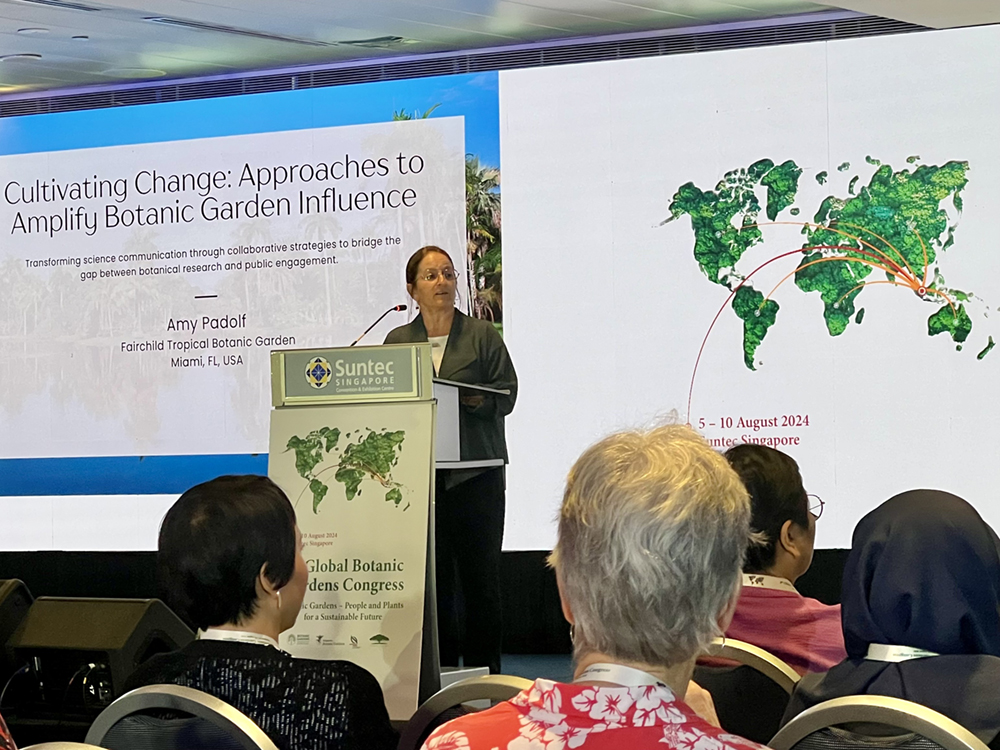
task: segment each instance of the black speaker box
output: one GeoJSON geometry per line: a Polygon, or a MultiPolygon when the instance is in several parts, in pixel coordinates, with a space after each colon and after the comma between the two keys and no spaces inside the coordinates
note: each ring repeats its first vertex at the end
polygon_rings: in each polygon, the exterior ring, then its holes
{"type": "Polygon", "coordinates": [[[193,640],[195,634],[160,600],[39,597],[32,605],[8,645],[18,661],[30,664],[40,689],[34,700],[58,710],[69,708],[98,708],[122,694],[124,682],[137,666],[152,655],[177,649],[193,640]]]}

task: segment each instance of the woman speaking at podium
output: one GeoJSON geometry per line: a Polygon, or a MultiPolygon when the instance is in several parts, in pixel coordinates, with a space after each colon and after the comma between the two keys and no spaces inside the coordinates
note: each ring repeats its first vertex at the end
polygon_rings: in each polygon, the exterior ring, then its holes
{"type": "MultiPolygon", "coordinates": [[[[457,666],[460,652],[466,666],[488,666],[492,674],[500,672],[501,624],[499,572],[505,508],[505,475],[503,466],[436,473],[436,542],[437,596],[442,666],[457,666]],[[456,604],[456,583],[460,583],[465,612],[465,641],[459,644],[459,614],[456,604]]],[[[443,379],[510,391],[510,396],[472,391],[460,395],[460,444],[462,461],[508,459],[503,422],[514,406],[518,386],[515,371],[502,338],[491,323],[468,316],[455,308],[457,274],[449,254],[435,245],[418,249],[407,262],[405,273],[407,290],[419,308],[419,315],[410,323],[392,330],[385,339],[386,344],[430,342],[436,376],[443,379]]]]}

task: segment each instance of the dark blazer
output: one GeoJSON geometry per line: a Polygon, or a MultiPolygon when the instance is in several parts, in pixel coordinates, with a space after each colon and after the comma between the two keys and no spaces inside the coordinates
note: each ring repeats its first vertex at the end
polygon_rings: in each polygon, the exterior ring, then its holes
{"type": "MultiPolygon", "coordinates": [[[[502,338],[490,322],[467,316],[456,309],[438,376],[442,379],[509,390],[510,396],[487,394],[479,407],[460,405],[460,436],[462,460],[508,459],[504,428],[504,417],[513,410],[517,392],[517,376],[502,338]]],[[[422,316],[418,315],[412,322],[389,332],[384,343],[389,344],[426,342],[428,338],[422,316]]]]}

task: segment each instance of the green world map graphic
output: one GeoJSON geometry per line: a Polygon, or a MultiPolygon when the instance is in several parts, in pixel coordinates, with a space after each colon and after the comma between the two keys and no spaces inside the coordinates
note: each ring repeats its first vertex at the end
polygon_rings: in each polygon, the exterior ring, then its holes
{"type": "Polygon", "coordinates": [[[405,437],[405,431],[375,430],[368,428],[342,434],[339,428],[323,427],[308,433],[305,437],[291,436],[286,445],[286,451],[294,451],[296,471],[307,483],[313,499],[312,506],[315,514],[330,489],[326,481],[331,471],[335,481],[343,485],[345,500],[350,501],[362,494],[362,483],[367,478],[376,481],[385,492],[384,499],[398,508],[403,500],[402,485],[393,480],[391,473],[398,461],[405,437]]]}
{"type": "MultiPolygon", "coordinates": [[[[954,243],[957,223],[942,206],[949,202],[960,216],[970,163],[953,160],[939,166],[921,164],[919,155],[908,157],[906,167],[897,169],[868,155],[865,162],[876,169],[866,184],[856,174],[850,181],[845,195],[827,195],[809,220],[801,220],[795,202],[803,169],[791,159],[777,165],[768,158],[726,173],[713,189],[703,190],[690,181],[676,189],[665,224],[688,215],[694,236],[694,257],[708,280],[730,289],[729,307],[743,323],[743,359],[747,369],[756,370],[755,355],[770,328],[776,324],[781,305],[771,295],[789,278],[802,293],[819,293],[826,327],[831,336],[840,336],[852,325],[861,325],[866,309],[858,304],[865,287],[882,284],[906,289],[935,309],[926,320],[928,336],[947,334],[961,351],[973,328],[967,305],[975,297],[970,292],[947,287],[938,262],[954,243]],[[762,228],[774,225],[797,225],[805,238],[800,247],[790,248],[751,270],[740,263],[747,250],[765,241],[762,228]],[[798,257],[798,265],[767,294],[754,286],[753,274],[777,260],[798,257]],[[766,191],[763,208],[757,191],[766,191]]],[[[977,356],[980,360],[994,347],[992,336],[977,356]]],[[[820,171],[814,178],[824,186],[829,174],[820,171]]],[[[838,166],[840,172],[851,170],[849,161],[838,166]]]]}

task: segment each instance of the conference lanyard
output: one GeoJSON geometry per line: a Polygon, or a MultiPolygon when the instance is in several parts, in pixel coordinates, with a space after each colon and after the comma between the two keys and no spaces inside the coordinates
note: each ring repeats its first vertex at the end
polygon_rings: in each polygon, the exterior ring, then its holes
{"type": "Polygon", "coordinates": [[[913,647],[887,644],[870,644],[867,652],[866,659],[885,662],[901,662],[910,660],[935,656],[939,655],[937,653],[913,647]]]}
{"type": "Polygon", "coordinates": [[[763,588],[773,590],[797,592],[791,582],[784,578],[780,577],[761,574],[743,574],[742,578],[744,586],[758,588],[763,588]]]}
{"type": "Polygon", "coordinates": [[[598,663],[588,667],[575,679],[574,683],[593,681],[606,682],[627,687],[654,686],[668,687],[664,682],[647,672],[637,669],[621,665],[606,663],[598,663]]]}
{"type": "Polygon", "coordinates": [[[199,631],[197,636],[199,640],[207,640],[237,642],[248,643],[258,645],[272,646],[276,649],[280,649],[278,642],[272,638],[265,635],[243,631],[226,630],[214,628],[210,628],[203,631],[199,631]]]}

